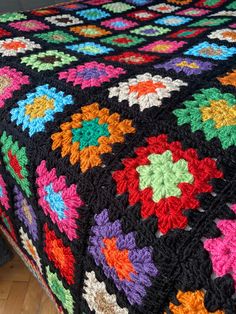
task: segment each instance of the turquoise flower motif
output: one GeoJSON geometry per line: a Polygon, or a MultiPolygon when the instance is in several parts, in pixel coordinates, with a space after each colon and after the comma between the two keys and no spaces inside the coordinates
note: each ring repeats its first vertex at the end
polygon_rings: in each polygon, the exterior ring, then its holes
{"type": "Polygon", "coordinates": [[[87,9],[80,11],[79,10],[76,14],[82,17],[91,21],[94,21],[99,20],[103,18],[111,16],[110,15],[110,14],[100,9],[96,8],[90,8],[92,9],[87,9]]]}
{"type": "Polygon", "coordinates": [[[234,47],[228,47],[223,45],[219,45],[214,43],[209,43],[205,41],[192,47],[183,54],[188,55],[192,55],[197,57],[210,58],[214,60],[226,60],[236,54],[236,48],[234,47]]]}
{"type": "Polygon", "coordinates": [[[86,42],[84,43],[71,45],[67,45],[66,48],[79,53],[83,53],[84,55],[88,55],[93,56],[103,54],[107,54],[112,51],[114,51],[114,49],[92,42],[86,42]]]}
{"type": "Polygon", "coordinates": [[[191,18],[182,17],[174,15],[170,15],[156,20],[155,23],[157,24],[169,26],[178,26],[186,23],[192,20],[191,18]]]}
{"type": "Polygon", "coordinates": [[[65,106],[73,104],[73,100],[71,95],[65,96],[63,91],[57,92],[56,88],[50,88],[48,84],[45,85],[38,86],[35,92],[28,93],[26,99],[21,100],[17,103],[18,107],[14,108],[10,111],[11,117],[11,122],[15,121],[17,126],[21,125],[23,130],[29,129],[28,130],[30,137],[37,133],[44,131],[46,123],[54,120],[54,115],[59,112],[63,112],[65,106]]]}

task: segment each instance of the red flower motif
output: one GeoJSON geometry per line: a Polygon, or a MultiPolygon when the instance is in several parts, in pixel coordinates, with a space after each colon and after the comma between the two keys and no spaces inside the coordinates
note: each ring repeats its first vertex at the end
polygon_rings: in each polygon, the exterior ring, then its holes
{"type": "Polygon", "coordinates": [[[11,34],[9,31],[5,30],[2,28],[0,28],[0,38],[7,36],[10,36],[11,34]]]}
{"type": "Polygon", "coordinates": [[[74,271],[75,259],[71,250],[70,247],[66,247],[61,239],[58,238],[53,230],[50,230],[47,224],[44,225],[45,238],[44,249],[47,255],[49,260],[54,263],[54,266],[59,270],[62,277],[63,277],[67,280],[68,284],[73,284],[74,282],[74,271]]]}
{"type": "Polygon", "coordinates": [[[31,14],[33,14],[37,16],[44,16],[56,14],[60,13],[59,11],[55,9],[46,8],[44,9],[35,10],[31,11],[31,14]]]}
{"type": "Polygon", "coordinates": [[[117,55],[108,56],[104,57],[105,60],[112,61],[129,64],[143,64],[147,63],[152,62],[157,59],[159,59],[159,57],[157,56],[145,54],[138,53],[134,52],[127,51],[117,55]]]}
{"type": "Polygon", "coordinates": [[[141,21],[145,21],[153,19],[157,17],[161,16],[161,15],[151,11],[145,10],[139,10],[137,11],[132,12],[128,14],[127,15],[127,16],[141,21]]]}
{"type": "MultiPolygon", "coordinates": [[[[163,134],[156,137],[151,137],[147,139],[148,146],[135,149],[136,158],[127,158],[123,160],[124,169],[113,172],[113,177],[117,184],[117,193],[122,194],[128,192],[130,205],[134,205],[140,202],[141,206],[141,215],[143,219],[155,214],[158,218],[158,229],[164,234],[170,230],[176,228],[184,229],[188,223],[187,218],[183,213],[188,209],[197,209],[199,206],[199,202],[196,196],[200,193],[212,192],[212,187],[209,181],[213,178],[220,178],[224,175],[217,169],[216,162],[210,158],[199,159],[196,150],[192,148],[183,151],[181,143],[177,141],[169,143],[167,140],[167,135],[163,134]],[[177,188],[180,192],[178,196],[169,195],[169,190],[166,196],[154,201],[153,185],[156,183],[152,181],[152,187],[150,186],[140,189],[140,183],[141,179],[137,167],[145,165],[150,165],[149,155],[153,155],[160,156],[168,151],[171,155],[173,164],[178,162],[186,164],[187,162],[187,167],[186,171],[192,176],[191,182],[181,182],[177,184],[177,188]]],[[[169,178],[175,176],[171,168],[165,167],[165,173],[159,172],[163,178],[163,182],[169,178]]]]}

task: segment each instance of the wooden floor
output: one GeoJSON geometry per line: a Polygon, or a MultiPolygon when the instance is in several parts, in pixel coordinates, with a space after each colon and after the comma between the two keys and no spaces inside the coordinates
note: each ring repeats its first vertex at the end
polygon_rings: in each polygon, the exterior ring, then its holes
{"type": "Polygon", "coordinates": [[[9,262],[0,268],[0,314],[58,314],[58,313],[54,305],[46,294],[43,290],[40,285],[30,272],[28,271],[26,267],[17,255],[15,255],[12,261],[9,262]]]}

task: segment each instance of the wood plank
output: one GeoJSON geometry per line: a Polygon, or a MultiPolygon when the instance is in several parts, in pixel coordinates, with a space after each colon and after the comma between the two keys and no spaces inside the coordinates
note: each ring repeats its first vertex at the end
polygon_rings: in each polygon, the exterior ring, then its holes
{"type": "Polygon", "coordinates": [[[41,300],[40,309],[38,313],[39,314],[59,314],[54,304],[53,303],[46,294],[47,293],[44,293],[42,298],[41,300]]]}
{"type": "Polygon", "coordinates": [[[4,313],[11,314],[19,314],[21,313],[22,305],[24,301],[24,300],[28,285],[28,282],[13,282],[12,284],[8,298],[5,302],[4,311],[4,313]]]}
{"type": "Polygon", "coordinates": [[[0,300],[6,300],[8,297],[12,283],[11,281],[0,281],[0,300]]]}
{"type": "Polygon", "coordinates": [[[0,268],[0,282],[3,281],[25,281],[23,282],[29,281],[30,277],[30,274],[26,267],[17,255],[12,259],[12,260],[0,268]]]}
{"type": "Polygon", "coordinates": [[[40,301],[44,292],[43,291],[40,285],[33,275],[31,275],[28,287],[26,293],[24,301],[22,311],[21,309],[21,314],[34,314],[38,313],[40,305],[40,301]]]}
{"type": "Polygon", "coordinates": [[[6,300],[0,300],[0,314],[4,314],[4,309],[6,300]]]}

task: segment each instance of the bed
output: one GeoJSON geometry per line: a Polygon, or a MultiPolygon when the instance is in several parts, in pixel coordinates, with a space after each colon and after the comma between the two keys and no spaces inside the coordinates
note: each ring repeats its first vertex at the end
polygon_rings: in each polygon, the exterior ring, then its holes
{"type": "Polygon", "coordinates": [[[135,314],[232,314],[236,313],[236,255],[235,251],[236,231],[235,155],[236,133],[236,1],[214,0],[170,0],[164,1],[142,0],[87,0],[63,3],[54,7],[43,8],[25,12],[0,14],[0,230],[5,236],[54,301],[60,313],[135,314]]]}

